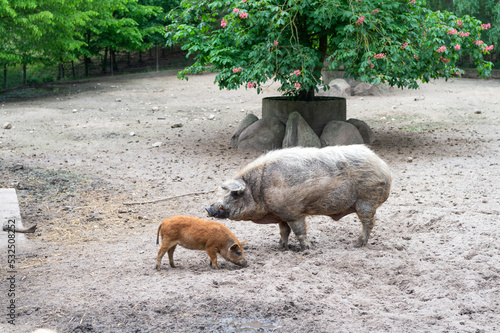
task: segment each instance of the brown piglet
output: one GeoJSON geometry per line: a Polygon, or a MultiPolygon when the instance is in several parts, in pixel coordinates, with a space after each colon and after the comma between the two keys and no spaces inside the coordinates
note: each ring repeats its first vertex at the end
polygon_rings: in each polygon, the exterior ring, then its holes
{"type": "Polygon", "coordinates": [[[170,266],[174,268],[176,267],[173,260],[173,255],[177,245],[193,250],[205,250],[210,258],[210,264],[213,268],[218,269],[217,260],[217,252],[226,260],[243,267],[248,266],[243,252],[242,245],[237,238],[227,227],[220,223],[193,217],[185,216],[175,216],[163,220],[158,229],[157,234],[157,244],[159,244],[159,236],[161,232],[162,244],[158,252],[156,263],[156,269],[161,270],[161,261],[166,252],[168,252],[170,266]]]}

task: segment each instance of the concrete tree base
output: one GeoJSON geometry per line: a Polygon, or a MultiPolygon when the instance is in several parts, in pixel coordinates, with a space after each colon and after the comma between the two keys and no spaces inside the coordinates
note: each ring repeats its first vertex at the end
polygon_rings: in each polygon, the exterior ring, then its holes
{"type": "Polygon", "coordinates": [[[318,97],[313,101],[293,101],[286,97],[268,97],[262,99],[262,118],[276,118],[284,124],[286,124],[291,113],[298,112],[302,117],[319,137],[322,133],[323,129],[327,123],[333,120],[346,121],[346,99],[337,97],[318,97]]]}

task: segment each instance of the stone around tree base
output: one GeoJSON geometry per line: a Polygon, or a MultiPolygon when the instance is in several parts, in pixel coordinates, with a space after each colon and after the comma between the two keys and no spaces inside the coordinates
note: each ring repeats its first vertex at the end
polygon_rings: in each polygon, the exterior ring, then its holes
{"type": "Polygon", "coordinates": [[[237,128],[233,134],[231,138],[231,142],[230,143],[231,147],[236,148],[238,147],[238,144],[239,138],[242,132],[247,128],[254,123],[259,120],[258,117],[253,114],[247,114],[243,120],[242,120],[237,128]]]}
{"type": "Polygon", "coordinates": [[[275,118],[265,118],[257,121],[253,123],[244,130],[239,137],[238,144],[238,149],[247,150],[256,150],[267,151],[282,148],[282,143],[285,132],[285,125],[275,118]]]}
{"type": "Polygon", "coordinates": [[[348,145],[359,144],[363,144],[364,142],[362,137],[357,128],[353,125],[349,123],[341,121],[331,121],[326,125],[320,138],[324,146],[348,145]]]}
{"type": "Polygon", "coordinates": [[[376,140],[376,138],[373,132],[369,126],[363,121],[354,118],[350,118],[347,122],[355,126],[358,130],[365,144],[372,145],[376,140]]]}
{"type": "Polygon", "coordinates": [[[288,120],[286,124],[285,135],[283,141],[282,147],[284,148],[300,146],[301,147],[321,147],[321,142],[319,138],[303,118],[299,112],[292,112],[289,116],[288,120]]]}

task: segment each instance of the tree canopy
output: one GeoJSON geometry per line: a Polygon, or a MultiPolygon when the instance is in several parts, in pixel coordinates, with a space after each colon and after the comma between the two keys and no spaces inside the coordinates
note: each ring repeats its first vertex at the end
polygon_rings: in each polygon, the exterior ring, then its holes
{"type": "Polygon", "coordinates": [[[207,1],[182,0],[180,6],[169,14],[173,22],[169,27],[169,37],[196,57],[196,63],[180,72],[180,77],[206,70],[207,66],[219,73],[215,79],[220,88],[235,89],[242,86],[259,90],[261,85],[270,80],[279,81],[283,94],[302,99],[310,99],[321,84],[321,71],[326,60],[330,69],[343,69],[351,77],[374,83],[386,82],[392,86],[417,88],[420,81],[426,82],[434,78],[460,75],[464,72],[458,65],[458,61],[465,53],[474,60],[476,68],[485,76],[489,75],[492,64],[482,57],[493,49],[481,39],[481,32],[492,27],[467,14],[461,18],[448,11],[431,11],[415,0],[300,0],[294,1],[272,0],[261,1],[231,0],[207,1]]]}

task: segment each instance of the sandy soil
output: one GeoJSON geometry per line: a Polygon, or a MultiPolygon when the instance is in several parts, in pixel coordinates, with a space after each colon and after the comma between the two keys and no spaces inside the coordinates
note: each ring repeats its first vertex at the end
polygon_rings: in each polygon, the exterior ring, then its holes
{"type": "MultiPolygon", "coordinates": [[[[439,81],[421,86],[420,90],[391,90],[381,97],[353,97],[348,100],[348,116],[366,121],[373,129],[379,141],[372,147],[390,166],[393,173],[393,190],[388,200],[378,211],[378,219],[367,248],[358,249],[353,246],[362,227],[354,214],[336,222],[324,217],[313,217],[308,220],[313,249],[301,252],[292,234],[290,251],[280,251],[278,226],[226,220],[222,221],[242,240],[249,240],[245,252],[249,266],[242,269],[220,259],[221,270],[210,269],[206,253],[178,248],[175,254],[178,269],[171,269],[165,261],[161,272],[154,269],[158,247],[155,242],[158,224],[165,217],[182,214],[206,218],[204,207],[213,201],[214,194],[188,194],[212,190],[261,153],[231,149],[228,141],[238,122],[250,111],[260,116],[261,97],[277,95],[275,86],[268,86],[263,96],[247,90],[221,91],[213,84],[213,74],[194,76],[188,81],[178,81],[173,71],[108,77],[23,91],[32,99],[4,99],[0,105],[0,125],[10,121],[13,129],[0,129],[0,187],[16,187],[25,226],[37,223],[40,229],[16,250],[16,327],[9,325],[4,314],[0,320],[0,332],[27,332],[44,326],[62,332],[485,332],[499,331],[500,295],[500,187],[500,81],[460,79],[450,82],[439,81]],[[129,205],[123,203],[148,201],[184,194],[188,195],[154,203],[129,205]]],[[[1,248],[1,313],[6,312],[7,277],[6,252],[1,248]]]]}

